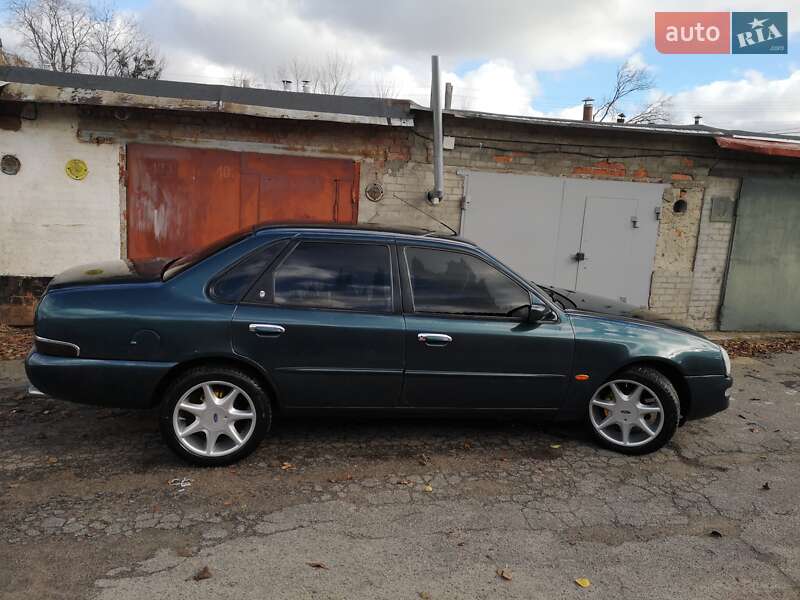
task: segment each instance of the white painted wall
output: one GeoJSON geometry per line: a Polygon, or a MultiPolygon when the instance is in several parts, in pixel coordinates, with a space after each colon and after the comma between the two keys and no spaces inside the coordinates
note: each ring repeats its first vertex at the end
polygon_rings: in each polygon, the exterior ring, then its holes
{"type": "Polygon", "coordinates": [[[120,258],[120,222],[119,145],[79,142],[76,136],[78,124],[76,108],[40,105],[37,120],[23,120],[20,131],[0,130],[0,155],[13,154],[21,161],[21,169],[17,175],[11,176],[0,173],[0,275],[51,276],[73,265],[120,258]],[[85,160],[88,166],[88,176],[81,182],[68,177],[65,171],[67,161],[74,158],[85,160]]]}

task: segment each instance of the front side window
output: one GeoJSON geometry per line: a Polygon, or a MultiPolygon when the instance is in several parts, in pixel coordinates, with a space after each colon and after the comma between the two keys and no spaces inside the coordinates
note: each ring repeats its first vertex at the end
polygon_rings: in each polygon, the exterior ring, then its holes
{"type": "Polygon", "coordinates": [[[383,245],[357,244],[326,242],[301,242],[275,271],[251,291],[253,301],[289,306],[366,311],[387,312],[392,310],[391,271],[389,248],[383,245]]]}
{"type": "Polygon", "coordinates": [[[405,253],[409,274],[415,313],[439,313],[484,316],[508,316],[512,310],[531,303],[529,293],[500,271],[478,258],[462,253],[423,248],[407,247],[405,253]]]}

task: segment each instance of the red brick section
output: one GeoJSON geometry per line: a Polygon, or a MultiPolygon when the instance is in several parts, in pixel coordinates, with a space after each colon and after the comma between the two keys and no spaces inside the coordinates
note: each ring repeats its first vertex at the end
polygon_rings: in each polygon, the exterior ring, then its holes
{"type": "Polygon", "coordinates": [[[694,178],[690,175],[682,173],[672,173],[671,178],[674,181],[692,181],[693,179],[694,178]]]}
{"type": "Polygon", "coordinates": [[[572,174],[577,175],[586,175],[594,177],[609,177],[622,178],[626,176],[626,168],[624,164],[620,162],[613,162],[601,160],[593,163],[591,166],[578,166],[573,168],[572,174]]]}
{"type": "Polygon", "coordinates": [[[3,302],[0,306],[0,323],[16,326],[24,326],[33,324],[34,314],[36,303],[47,285],[49,278],[39,277],[0,276],[0,298],[3,302]]]}

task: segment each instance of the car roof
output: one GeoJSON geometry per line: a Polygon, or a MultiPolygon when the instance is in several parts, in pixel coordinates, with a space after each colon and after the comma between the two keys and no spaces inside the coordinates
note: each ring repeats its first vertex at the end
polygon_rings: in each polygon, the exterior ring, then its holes
{"type": "Polygon", "coordinates": [[[295,233],[306,231],[323,232],[328,231],[332,233],[350,233],[371,236],[378,238],[395,237],[407,237],[433,239],[457,242],[473,245],[473,243],[454,234],[421,228],[390,226],[372,223],[358,224],[314,223],[273,223],[256,225],[253,229],[256,235],[272,233],[277,230],[295,233]]]}

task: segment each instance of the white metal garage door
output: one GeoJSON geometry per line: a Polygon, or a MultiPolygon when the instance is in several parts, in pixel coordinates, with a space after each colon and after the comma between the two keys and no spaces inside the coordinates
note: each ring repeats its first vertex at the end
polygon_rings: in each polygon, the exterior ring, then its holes
{"type": "Polygon", "coordinates": [[[466,199],[461,233],[486,249],[525,276],[537,282],[618,299],[640,306],[647,306],[658,227],[658,211],[665,185],[478,172],[469,172],[466,177],[466,199]]]}

